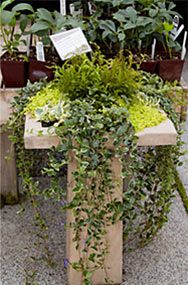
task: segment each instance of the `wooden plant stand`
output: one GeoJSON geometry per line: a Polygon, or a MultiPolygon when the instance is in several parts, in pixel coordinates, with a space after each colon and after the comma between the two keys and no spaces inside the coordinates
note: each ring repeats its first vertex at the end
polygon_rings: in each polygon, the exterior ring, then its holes
{"type": "Polygon", "coordinates": [[[15,150],[13,145],[9,138],[10,133],[4,129],[4,125],[8,120],[11,113],[11,102],[14,97],[18,95],[15,89],[1,89],[0,94],[0,174],[0,190],[1,196],[6,204],[14,204],[18,202],[18,194],[17,179],[17,175],[15,157],[15,150]]]}
{"type": "MultiPolygon", "coordinates": [[[[105,238],[108,243],[109,252],[105,262],[105,265],[108,277],[113,281],[113,284],[122,284],[122,272],[123,266],[122,262],[123,258],[122,254],[123,252],[123,229],[121,221],[107,228],[107,234],[105,238]]],[[[53,132],[49,133],[47,128],[43,128],[40,123],[28,116],[26,118],[24,140],[26,149],[47,149],[56,146],[60,143],[60,140],[53,132]]],[[[166,121],[155,127],[147,128],[141,132],[138,133],[138,146],[174,145],[176,142],[177,133],[170,119],[166,121]]],[[[121,164],[117,157],[112,159],[111,167],[114,178],[117,182],[114,191],[114,195],[120,200],[122,199],[123,181],[120,176],[121,170],[121,164]]],[[[73,241],[73,233],[70,227],[67,231],[66,239],[67,257],[70,262],[74,262],[78,261],[78,254],[73,241]]],[[[67,194],[69,202],[73,196],[74,179],[72,175],[76,168],[76,160],[73,154],[71,154],[70,161],[68,168],[68,192],[67,194]]],[[[81,274],[75,270],[69,265],[68,272],[68,280],[70,285],[81,285],[81,274]]],[[[97,271],[96,271],[93,277],[93,284],[98,285],[106,284],[105,281],[106,274],[103,268],[97,271]]],[[[70,209],[67,212],[67,223],[72,222],[74,218],[70,209]]]]}

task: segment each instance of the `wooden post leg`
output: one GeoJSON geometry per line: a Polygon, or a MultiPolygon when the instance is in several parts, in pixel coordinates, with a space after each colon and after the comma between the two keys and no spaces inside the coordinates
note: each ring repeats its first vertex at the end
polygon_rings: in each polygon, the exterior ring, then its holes
{"type": "MultiPolygon", "coordinates": [[[[107,234],[105,238],[107,240],[109,253],[106,258],[105,264],[106,272],[104,269],[100,269],[95,272],[93,276],[93,285],[101,285],[106,284],[105,279],[107,277],[115,284],[122,284],[122,271],[123,263],[122,265],[123,255],[122,257],[123,249],[123,233],[122,222],[117,222],[116,224],[111,226],[107,228],[107,234]]],[[[116,186],[114,190],[114,197],[116,197],[120,200],[122,200],[122,196],[123,182],[120,176],[121,172],[121,164],[117,158],[112,158],[112,171],[114,178],[116,182],[116,186]]],[[[73,232],[71,229],[67,229],[67,242],[66,240],[67,248],[67,257],[70,262],[76,262],[80,259],[78,253],[75,248],[75,244],[73,241],[73,232]]],[[[72,199],[73,195],[72,190],[74,186],[74,180],[72,174],[76,169],[76,161],[72,155],[68,168],[68,202],[72,199]]],[[[81,274],[69,266],[68,271],[68,277],[69,285],[81,285],[81,274]]],[[[67,224],[74,220],[72,213],[69,209],[67,212],[67,224]]]]}
{"type": "Polygon", "coordinates": [[[0,180],[0,192],[4,199],[6,204],[14,204],[18,202],[17,174],[16,170],[15,153],[13,144],[11,142],[8,137],[10,133],[0,130],[0,150],[1,148],[0,155],[0,173],[1,171],[0,180]]]}

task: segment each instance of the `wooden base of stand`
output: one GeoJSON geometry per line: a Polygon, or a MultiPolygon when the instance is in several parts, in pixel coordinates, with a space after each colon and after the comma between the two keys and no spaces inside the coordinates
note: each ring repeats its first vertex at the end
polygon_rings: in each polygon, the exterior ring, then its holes
{"type": "Polygon", "coordinates": [[[4,125],[8,120],[11,113],[11,103],[14,97],[19,95],[15,89],[1,89],[0,92],[0,174],[0,191],[2,199],[5,204],[14,204],[18,202],[18,197],[17,176],[15,156],[15,151],[14,146],[9,139],[10,133],[4,129],[4,125]]]}
{"type": "MultiPolygon", "coordinates": [[[[107,279],[112,281],[112,284],[122,284],[123,260],[123,226],[121,221],[115,224],[106,228],[107,232],[105,238],[105,242],[107,242],[109,251],[105,261],[105,269],[101,269],[96,271],[93,276],[92,284],[96,285],[107,284],[105,280],[107,279]]],[[[121,201],[122,199],[123,181],[120,176],[121,170],[121,164],[117,158],[113,158],[111,165],[111,168],[115,183],[116,186],[114,190],[114,197],[121,201]]],[[[66,234],[67,242],[66,246],[67,252],[67,258],[70,263],[79,261],[79,256],[78,252],[75,247],[75,243],[71,242],[74,237],[72,229],[68,228],[66,234]]],[[[72,174],[76,169],[77,164],[75,159],[72,154],[68,168],[68,189],[67,191],[68,201],[71,201],[73,197],[72,189],[74,188],[74,179],[72,174]]],[[[81,274],[79,273],[70,266],[68,268],[68,278],[69,284],[74,285],[82,285],[81,274]]],[[[74,222],[74,218],[71,210],[67,210],[67,224],[74,222]]]]}

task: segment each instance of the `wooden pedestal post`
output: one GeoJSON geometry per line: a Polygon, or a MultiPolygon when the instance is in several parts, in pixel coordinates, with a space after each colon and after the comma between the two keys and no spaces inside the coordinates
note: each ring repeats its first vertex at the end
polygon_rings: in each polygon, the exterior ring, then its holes
{"type": "MultiPolygon", "coordinates": [[[[93,285],[99,285],[106,284],[105,279],[107,278],[112,281],[112,284],[121,284],[122,282],[123,250],[123,229],[122,222],[117,222],[116,224],[108,227],[107,232],[105,238],[106,242],[107,240],[109,253],[106,257],[105,264],[106,271],[102,269],[96,271],[93,276],[93,285]]],[[[121,164],[117,158],[114,158],[111,163],[111,167],[115,183],[116,186],[114,190],[114,197],[121,201],[122,199],[123,182],[120,176],[121,172],[121,164]]],[[[75,248],[75,244],[73,241],[73,231],[70,227],[67,230],[67,241],[66,245],[67,249],[67,258],[70,263],[79,261],[79,256],[78,252],[75,248]]],[[[73,197],[74,179],[72,174],[76,169],[76,160],[72,154],[68,168],[68,191],[67,195],[68,201],[71,201],[73,197]]],[[[70,266],[68,268],[68,280],[70,285],[82,285],[81,278],[81,274],[79,273],[70,266]]],[[[74,221],[74,218],[71,210],[67,210],[67,224],[74,221]]]]}
{"type": "Polygon", "coordinates": [[[10,134],[9,132],[3,129],[4,124],[7,122],[12,111],[11,108],[11,103],[14,97],[19,95],[14,89],[1,89],[0,92],[0,192],[6,204],[14,204],[18,202],[18,197],[17,176],[15,156],[15,151],[14,146],[8,138],[10,134]]]}
{"type": "Polygon", "coordinates": [[[14,146],[11,142],[8,137],[9,133],[2,130],[0,132],[0,185],[0,192],[3,197],[6,204],[14,204],[18,202],[17,174],[16,169],[15,155],[14,146]]]}

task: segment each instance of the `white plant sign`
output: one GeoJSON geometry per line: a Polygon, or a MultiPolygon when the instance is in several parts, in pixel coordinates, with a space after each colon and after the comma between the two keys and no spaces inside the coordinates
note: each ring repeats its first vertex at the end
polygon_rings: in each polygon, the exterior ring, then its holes
{"type": "Polygon", "coordinates": [[[66,15],[66,0],[60,0],[60,11],[62,15],[66,15]]]}
{"type": "Polygon", "coordinates": [[[70,30],[61,32],[50,36],[51,39],[59,55],[62,60],[65,60],[79,54],[90,52],[92,51],[90,46],[81,28],[75,28],[70,30]]]}

